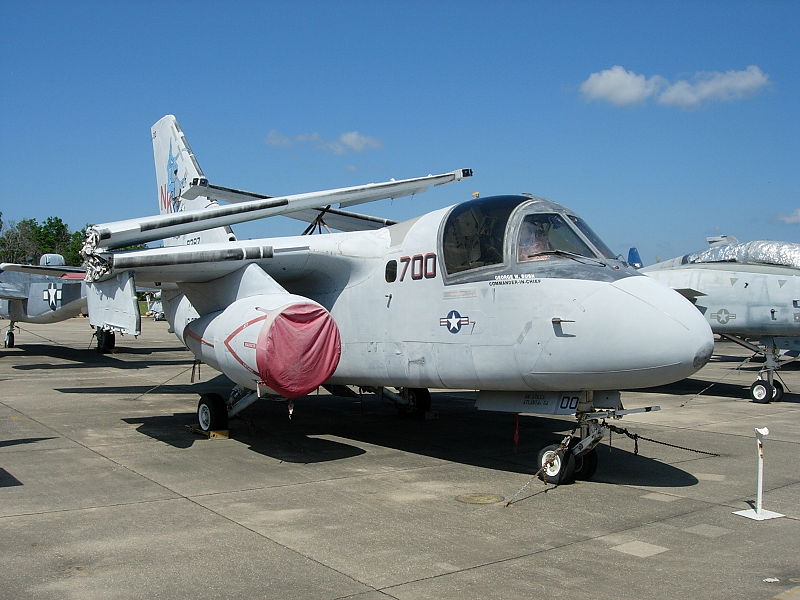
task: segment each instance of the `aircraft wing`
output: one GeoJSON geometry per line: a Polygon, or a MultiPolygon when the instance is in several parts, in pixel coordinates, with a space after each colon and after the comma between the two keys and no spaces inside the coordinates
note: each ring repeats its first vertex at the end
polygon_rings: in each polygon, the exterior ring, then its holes
{"type": "MultiPolygon", "coordinates": [[[[181,212],[95,225],[87,229],[87,240],[83,252],[90,255],[100,250],[108,250],[131,245],[277,215],[283,215],[305,209],[323,207],[337,203],[341,207],[371,201],[408,196],[423,192],[431,186],[451,183],[472,175],[471,169],[459,169],[453,172],[397,181],[393,180],[385,182],[273,198],[261,197],[230,205],[212,207],[197,211],[181,212]]],[[[193,194],[198,196],[208,194],[208,184],[202,185],[203,179],[197,179],[183,195],[188,198],[193,194]]]]}
{"type": "Polygon", "coordinates": [[[1,263],[0,270],[25,273],[65,279],[82,279],[87,271],[84,267],[68,266],[29,265],[10,263],[1,263]]]}

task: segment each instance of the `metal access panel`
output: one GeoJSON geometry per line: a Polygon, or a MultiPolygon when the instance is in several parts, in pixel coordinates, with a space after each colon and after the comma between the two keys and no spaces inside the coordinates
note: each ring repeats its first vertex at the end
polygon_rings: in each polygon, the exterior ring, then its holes
{"type": "Polygon", "coordinates": [[[560,415],[574,415],[578,410],[587,411],[594,407],[611,408],[615,409],[620,407],[620,393],[616,391],[599,392],[577,391],[552,392],[546,391],[479,391],[476,403],[476,409],[482,410],[517,413],[530,413],[560,415]]]}
{"type": "Polygon", "coordinates": [[[125,271],[107,280],[96,282],[87,283],[87,301],[90,323],[93,327],[116,331],[124,334],[137,335],[141,334],[141,319],[136,295],[134,278],[131,272],[125,271]]]}

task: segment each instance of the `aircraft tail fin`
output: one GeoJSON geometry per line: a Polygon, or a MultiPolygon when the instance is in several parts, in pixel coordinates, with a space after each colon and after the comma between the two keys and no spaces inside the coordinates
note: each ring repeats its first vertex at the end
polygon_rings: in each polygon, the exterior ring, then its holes
{"type": "Polygon", "coordinates": [[[638,250],[636,247],[632,247],[629,249],[627,261],[629,265],[637,269],[641,268],[643,265],[643,263],[638,250]]]}
{"type": "MultiPolygon", "coordinates": [[[[174,115],[166,115],[153,125],[151,129],[156,173],[159,214],[165,214],[200,210],[217,205],[216,201],[200,196],[189,199],[181,196],[192,184],[197,185],[207,181],[174,115]]],[[[229,226],[224,226],[188,235],[182,235],[164,240],[164,246],[235,241],[235,236],[229,226]]]]}

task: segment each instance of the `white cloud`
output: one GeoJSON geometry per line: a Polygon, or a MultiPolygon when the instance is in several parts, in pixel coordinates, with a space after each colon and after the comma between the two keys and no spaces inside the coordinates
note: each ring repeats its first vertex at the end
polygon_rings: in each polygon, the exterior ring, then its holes
{"type": "Polygon", "coordinates": [[[377,139],[362,135],[355,131],[342,134],[339,139],[339,144],[345,148],[359,153],[369,149],[378,148],[382,146],[381,142],[377,139]]]}
{"type": "Polygon", "coordinates": [[[266,142],[268,145],[280,147],[286,147],[291,146],[292,143],[290,139],[284,136],[277,131],[273,130],[267,134],[266,142]]]}
{"type": "Polygon", "coordinates": [[[795,211],[788,215],[780,215],[778,218],[785,223],[790,224],[800,224],[800,208],[795,210],[795,211]]]}
{"type": "Polygon", "coordinates": [[[355,131],[343,133],[335,140],[324,139],[318,132],[302,134],[289,138],[274,130],[267,135],[266,142],[269,146],[288,147],[296,143],[303,144],[312,144],[318,150],[337,155],[347,154],[352,152],[359,153],[382,147],[381,140],[363,135],[355,131]]]}
{"type": "Polygon", "coordinates": [[[689,108],[713,101],[731,101],[746,98],[757,94],[769,84],[769,77],[759,67],[752,65],[741,71],[713,72],[698,72],[689,80],[681,80],[671,83],[663,76],[655,75],[649,78],[616,65],[611,68],[592,74],[581,84],[580,89],[586,99],[604,101],[621,107],[644,103],[651,98],[655,98],[662,105],[689,108]]]}
{"type": "Polygon", "coordinates": [[[648,79],[643,75],[639,75],[620,66],[616,65],[611,68],[600,72],[591,74],[588,79],[581,84],[580,89],[584,96],[590,100],[602,100],[607,101],[617,106],[627,106],[641,103],[657,92],[663,83],[663,78],[657,75],[648,79]]]}
{"type": "Polygon", "coordinates": [[[713,72],[700,72],[695,75],[692,82],[681,80],[671,85],[658,96],[658,103],[688,108],[709,101],[732,101],[753,96],[769,84],[769,77],[759,67],[752,65],[741,71],[713,72]]]}

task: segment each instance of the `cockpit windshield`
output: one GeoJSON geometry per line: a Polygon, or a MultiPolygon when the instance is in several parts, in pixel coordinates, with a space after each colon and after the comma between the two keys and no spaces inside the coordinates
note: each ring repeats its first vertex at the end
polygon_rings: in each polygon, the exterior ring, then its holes
{"type": "Polygon", "coordinates": [[[521,262],[536,260],[542,260],[554,257],[559,252],[595,258],[595,254],[589,247],[568,224],[561,215],[546,213],[527,214],[520,227],[517,246],[517,260],[521,262]]]}
{"type": "Polygon", "coordinates": [[[569,215],[570,219],[599,251],[603,254],[605,258],[614,259],[618,256],[611,251],[601,239],[588,225],[584,220],[579,217],[573,215],[569,215]]]}
{"type": "Polygon", "coordinates": [[[560,205],[545,199],[522,195],[479,198],[455,206],[446,217],[441,230],[441,253],[447,277],[455,276],[454,282],[482,276],[501,268],[529,270],[532,266],[521,267],[522,263],[533,261],[548,261],[547,266],[557,267],[566,258],[574,259],[584,257],[595,263],[606,266],[601,259],[613,259],[614,255],[584,221],[560,205]]]}
{"type": "Polygon", "coordinates": [[[457,206],[448,217],[443,234],[443,248],[446,270],[449,275],[468,270],[504,262],[503,256],[506,226],[510,215],[517,206],[529,199],[521,196],[499,196],[470,201],[457,206]]]}

